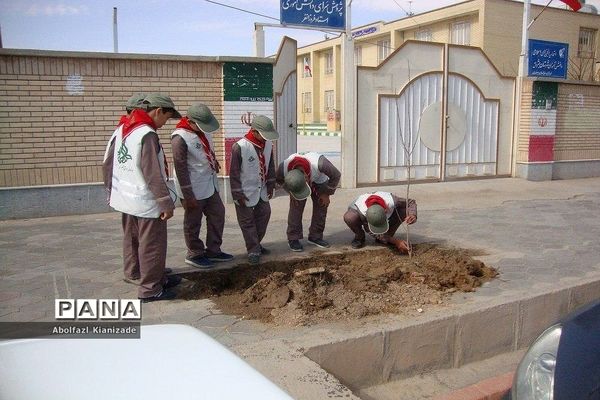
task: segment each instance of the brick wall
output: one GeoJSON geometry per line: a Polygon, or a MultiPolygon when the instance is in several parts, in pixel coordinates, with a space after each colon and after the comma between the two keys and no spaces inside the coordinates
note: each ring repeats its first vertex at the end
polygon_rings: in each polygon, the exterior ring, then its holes
{"type": "MultiPolygon", "coordinates": [[[[559,89],[556,101],[556,113],[555,134],[553,134],[551,143],[536,143],[542,146],[550,146],[550,157],[546,157],[545,161],[569,161],[600,160],[600,85],[596,84],[569,82],[555,83],[559,89]]],[[[536,123],[534,112],[533,87],[536,81],[524,79],[521,97],[520,129],[517,146],[517,162],[539,161],[531,154],[532,146],[532,133],[536,123]]]]}
{"type": "MultiPolygon", "coordinates": [[[[9,187],[102,182],[101,166],[106,144],[124,110],[124,104],[131,94],[138,92],[161,92],[169,94],[183,115],[192,102],[201,101],[210,107],[218,120],[222,121],[223,114],[222,95],[222,62],[205,57],[150,56],[89,53],[72,53],[0,50],[0,187],[9,187]]],[[[169,160],[171,160],[170,135],[177,121],[171,121],[158,131],[169,160]]],[[[218,156],[224,166],[224,149],[222,131],[214,136],[218,156]]]]}
{"type": "Polygon", "coordinates": [[[558,97],[556,137],[554,147],[554,161],[580,160],[600,160],[600,85],[594,85],[562,83],[558,85],[558,97]]]}

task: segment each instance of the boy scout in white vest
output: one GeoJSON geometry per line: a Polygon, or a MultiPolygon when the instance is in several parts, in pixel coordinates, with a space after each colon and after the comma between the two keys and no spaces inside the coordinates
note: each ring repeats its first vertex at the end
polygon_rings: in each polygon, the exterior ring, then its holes
{"type": "Polygon", "coordinates": [[[127,120],[117,128],[111,139],[103,167],[105,182],[110,182],[109,190],[109,204],[113,209],[122,212],[124,272],[127,279],[139,280],[138,297],[144,302],[173,299],[176,294],[169,289],[180,283],[181,278],[177,276],[166,276],[165,269],[167,242],[167,228],[166,221],[173,216],[174,204],[167,186],[168,173],[164,153],[156,131],[165,124],[168,119],[181,117],[169,96],[157,93],[151,93],[145,97],[141,105],[145,109],[134,109],[127,120]]]}
{"type": "Polygon", "coordinates": [[[350,246],[355,249],[363,248],[365,241],[365,231],[375,237],[376,242],[393,245],[401,252],[406,254],[409,250],[409,245],[406,241],[399,239],[393,237],[396,231],[402,223],[413,224],[417,219],[417,203],[413,200],[409,198],[407,210],[406,200],[388,192],[377,191],[377,192],[363,194],[353,201],[344,215],[344,220],[348,227],[354,232],[355,236],[350,246]]]}
{"type": "Polygon", "coordinates": [[[199,268],[211,268],[215,262],[230,261],[234,256],[221,251],[222,238],[225,220],[225,208],[219,194],[217,177],[220,167],[213,148],[212,133],[218,129],[220,125],[208,107],[200,103],[195,103],[190,106],[185,117],[181,119],[171,137],[177,193],[181,199],[184,210],[183,230],[185,242],[188,249],[185,262],[199,268]],[[201,227],[203,213],[206,217],[207,231],[206,246],[199,236],[201,227]]]}
{"type": "Polygon", "coordinates": [[[245,137],[241,139],[232,146],[230,168],[230,184],[238,221],[246,244],[249,264],[256,265],[260,263],[260,255],[268,252],[260,243],[265,235],[271,212],[269,201],[273,194],[275,183],[275,172],[272,145],[272,140],[278,139],[279,135],[275,129],[271,120],[263,115],[256,115],[251,124],[251,128],[245,137]]]}
{"type": "Polygon", "coordinates": [[[289,246],[292,251],[299,252],[304,250],[299,240],[303,238],[302,217],[308,196],[312,199],[313,211],[308,236],[308,242],[322,248],[327,248],[331,245],[323,239],[328,207],[330,200],[329,196],[334,194],[341,177],[340,171],[324,156],[315,152],[308,152],[304,153],[296,153],[291,155],[279,165],[276,175],[276,182],[284,187],[290,195],[290,206],[288,216],[287,237],[289,246]]]}

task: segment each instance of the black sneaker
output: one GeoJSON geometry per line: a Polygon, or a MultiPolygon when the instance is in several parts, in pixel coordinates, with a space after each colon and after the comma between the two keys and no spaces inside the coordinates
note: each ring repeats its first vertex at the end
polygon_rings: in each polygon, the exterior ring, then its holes
{"type": "Polygon", "coordinates": [[[271,251],[267,249],[261,245],[260,244],[260,249],[261,255],[266,255],[271,253],[271,251]]]}
{"type": "Polygon", "coordinates": [[[359,249],[365,246],[365,240],[354,239],[351,243],[351,247],[354,249],[359,249]]]}
{"type": "Polygon", "coordinates": [[[187,257],[186,256],[185,263],[193,266],[199,268],[210,268],[214,266],[214,263],[206,257],[202,255],[203,256],[187,257]]]}
{"type": "Polygon", "coordinates": [[[167,290],[163,290],[158,294],[154,296],[146,298],[137,298],[143,303],[165,300],[171,300],[175,298],[176,298],[176,293],[172,291],[167,290]]]}
{"type": "Polygon", "coordinates": [[[180,284],[182,280],[181,276],[177,275],[168,275],[167,277],[167,281],[163,286],[164,289],[166,289],[174,287],[180,284]]]}
{"type": "Polygon", "coordinates": [[[206,257],[209,261],[214,262],[224,262],[232,260],[234,256],[230,254],[222,252],[219,253],[214,255],[207,255],[206,257]]]}
{"type": "Polygon", "coordinates": [[[322,239],[308,239],[308,243],[310,243],[317,246],[317,247],[324,248],[329,248],[330,246],[330,244],[326,241],[322,239]]]}
{"type": "Polygon", "coordinates": [[[301,252],[303,251],[303,247],[299,240],[289,240],[288,243],[290,249],[295,252],[301,252]]]}
{"type": "Polygon", "coordinates": [[[248,263],[253,266],[259,265],[260,263],[260,254],[259,254],[252,253],[248,255],[248,263]]]}

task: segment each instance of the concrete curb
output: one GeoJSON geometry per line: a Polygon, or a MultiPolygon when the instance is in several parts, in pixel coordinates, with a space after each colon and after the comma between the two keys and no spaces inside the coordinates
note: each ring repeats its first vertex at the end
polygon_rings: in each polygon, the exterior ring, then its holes
{"type": "Polygon", "coordinates": [[[514,374],[514,372],[510,372],[505,374],[484,380],[473,385],[454,391],[450,393],[434,397],[432,400],[500,400],[511,390],[514,374]]]}

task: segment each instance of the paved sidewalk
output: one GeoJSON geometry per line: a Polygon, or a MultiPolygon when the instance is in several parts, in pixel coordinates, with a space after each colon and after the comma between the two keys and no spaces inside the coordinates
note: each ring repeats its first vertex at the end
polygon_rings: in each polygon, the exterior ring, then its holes
{"type": "MultiPolygon", "coordinates": [[[[484,261],[499,269],[501,276],[473,293],[455,295],[445,314],[467,308],[476,308],[491,302],[498,303],[588,282],[600,282],[600,178],[562,181],[534,182],[508,178],[474,181],[411,185],[411,196],[418,201],[419,220],[411,229],[411,237],[418,242],[446,242],[452,245],[486,250],[484,261]]],[[[54,317],[54,298],[136,298],[136,287],[122,281],[120,214],[104,214],[7,221],[0,223],[0,321],[51,321],[54,317]]],[[[183,323],[198,327],[232,349],[297,399],[318,399],[341,396],[355,398],[347,388],[309,359],[303,356],[303,351],[315,344],[384,329],[403,320],[402,316],[377,318],[368,321],[326,324],[310,327],[277,328],[221,314],[209,300],[193,301],[175,300],[144,305],[144,323],[183,323]]],[[[342,216],[349,203],[360,194],[376,188],[340,190],[332,198],[325,235],[336,250],[350,251],[351,232],[345,227],[342,216]]],[[[272,201],[273,214],[264,245],[273,251],[267,260],[290,258],[290,253],[285,238],[288,198],[281,195],[272,201]]],[[[184,264],[185,247],[182,234],[182,210],[177,208],[175,217],[169,221],[169,245],[167,265],[179,272],[194,270],[184,264]]],[[[223,250],[234,254],[237,262],[246,262],[243,242],[232,205],[226,205],[227,214],[223,250]]],[[[402,195],[407,189],[403,186],[381,188],[402,195]]],[[[589,297],[600,297],[600,284],[597,290],[583,295],[589,297]]],[[[306,245],[304,255],[309,255],[314,247],[306,245]]],[[[311,210],[308,205],[304,220],[306,225],[311,210]]]]}

